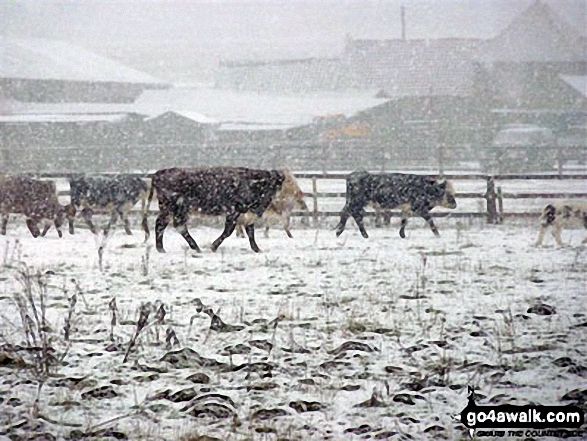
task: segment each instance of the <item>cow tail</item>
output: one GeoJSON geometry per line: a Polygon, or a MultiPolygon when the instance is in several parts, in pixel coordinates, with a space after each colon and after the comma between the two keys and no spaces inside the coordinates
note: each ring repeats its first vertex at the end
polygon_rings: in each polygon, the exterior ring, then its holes
{"type": "Polygon", "coordinates": [[[141,199],[142,207],[143,218],[142,216],[142,226],[145,233],[145,243],[149,239],[150,235],[148,224],[148,215],[151,202],[153,197],[154,191],[154,186],[153,184],[154,176],[147,185],[148,189],[148,196],[145,204],[146,191],[141,199]]]}
{"type": "Polygon", "coordinates": [[[550,225],[554,222],[556,215],[556,209],[553,205],[549,204],[544,208],[540,218],[542,226],[546,226],[550,225]]]}

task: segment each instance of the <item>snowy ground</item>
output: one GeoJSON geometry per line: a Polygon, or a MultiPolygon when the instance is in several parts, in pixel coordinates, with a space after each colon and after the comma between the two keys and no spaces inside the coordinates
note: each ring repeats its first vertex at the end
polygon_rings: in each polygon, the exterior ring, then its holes
{"type": "MultiPolygon", "coordinates": [[[[536,235],[535,221],[513,222],[498,226],[439,218],[440,239],[436,239],[421,220],[411,220],[407,240],[399,239],[397,220],[387,229],[376,229],[368,223],[369,239],[362,239],[352,219],[340,239],[324,224],[320,230],[296,228],[292,240],[276,227],[267,239],[259,232],[257,241],[263,253],[253,254],[246,239],[228,238],[216,254],[208,249],[221,230],[205,226],[190,230],[204,252],[198,255],[187,250],[184,240],[170,227],[165,234],[166,255],[142,244],[142,233],[126,236],[118,229],[106,246],[100,271],[97,242],[87,229],[58,240],[53,228],[45,238],[33,239],[21,222],[10,222],[8,235],[0,238],[0,362],[0,432],[15,434],[43,433],[42,439],[59,438],[125,436],[132,439],[186,439],[204,434],[221,439],[465,439],[464,427],[453,418],[467,405],[467,384],[477,387],[478,404],[569,404],[566,394],[574,389],[583,406],[587,392],[587,316],[585,311],[587,251],[579,244],[586,234],[584,230],[565,231],[563,237],[572,246],[554,249],[550,235],[544,248],[531,247],[536,235]],[[34,401],[38,391],[33,352],[22,349],[26,340],[14,295],[26,293],[18,269],[46,274],[49,344],[63,363],[51,366],[51,375],[40,390],[37,419],[34,401]],[[126,363],[122,363],[139,318],[138,307],[146,301],[166,309],[164,324],[156,325],[153,311],[126,363]],[[69,349],[63,335],[72,294],[78,297],[72,314],[69,349]],[[166,349],[166,330],[173,329],[180,344],[166,349]],[[116,299],[118,314],[111,341],[111,299],[116,299]],[[202,311],[199,300],[222,320],[211,327],[211,317],[202,311]]],[[[33,277],[32,292],[38,287],[33,277]]]]}

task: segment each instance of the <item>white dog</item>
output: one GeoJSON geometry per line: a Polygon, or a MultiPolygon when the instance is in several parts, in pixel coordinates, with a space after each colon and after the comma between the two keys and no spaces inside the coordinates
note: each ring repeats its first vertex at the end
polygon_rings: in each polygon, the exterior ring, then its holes
{"type": "MultiPolygon", "coordinates": [[[[587,229],[587,201],[583,200],[567,200],[563,201],[557,202],[548,205],[544,208],[540,217],[540,231],[535,246],[541,246],[548,227],[552,227],[551,233],[559,246],[563,246],[561,235],[562,229],[575,225],[581,225],[587,229]]],[[[582,241],[582,243],[587,243],[587,238],[582,241]]]]}

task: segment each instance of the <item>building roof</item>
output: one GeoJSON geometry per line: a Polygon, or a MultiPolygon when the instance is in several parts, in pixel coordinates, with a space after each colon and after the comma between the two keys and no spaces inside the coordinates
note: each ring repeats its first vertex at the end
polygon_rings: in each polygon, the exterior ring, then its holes
{"type": "Polygon", "coordinates": [[[486,42],[480,50],[478,59],[485,62],[566,62],[587,61],[587,47],[584,40],[574,29],[555,14],[547,4],[537,0],[523,13],[516,18],[496,37],[486,42]]]}
{"type": "Polygon", "coordinates": [[[15,114],[13,115],[0,115],[0,123],[74,123],[88,123],[103,122],[116,123],[121,122],[127,118],[127,116],[123,114],[15,114]]]}
{"type": "Polygon", "coordinates": [[[103,57],[81,48],[57,40],[41,39],[19,39],[0,37],[0,78],[9,79],[52,80],[91,82],[106,82],[165,85],[164,82],[150,75],[125,66],[111,59],[103,57]]]}
{"type": "Polygon", "coordinates": [[[269,93],[248,92],[208,88],[173,88],[165,90],[147,90],[133,104],[139,113],[154,114],[168,109],[178,113],[193,112],[203,115],[223,125],[227,124],[231,127],[257,127],[266,126],[288,128],[311,123],[315,117],[331,114],[342,114],[349,116],[384,102],[384,99],[375,98],[375,91],[327,92],[281,95],[269,93]]]}
{"type": "Polygon", "coordinates": [[[587,97],[587,75],[559,75],[561,79],[580,93],[583,97],[587,97]]]}
{"type": "Polygon", "coordinates": [[[348,86],[348,77],[339,58],[305,58],[296,59],[261,61],[251,60],[227,61],[221,62],[220,66],[215,75],[215,83],[216,87],[247,91],[255,91],[281,93],[308,93],[320,90],[339,90],[348,86]]]}
{"type": "Polygon", "coordinates": [[[190,87],[175,87],[177,88],[146,90],[134,103],[122,104],[65,103],[60,104],[26,103],[11,101],[0,102],[0,114],[9,115],[101,115],[140,114],[150,119],[175,114],[203,124],[221,124],[221,129],[232,130],[265,130],[286,129],[311,123],[317,117],[334,114],[342,114],[348,117],[382,103],[385,99],[375,98],[376,90],[341,92],[318,92],[310,94],[297,94],[283,95],[225,90],[212,88],[190,87]]]}
{"type": "Polygon", "coordinates": [[[166,118],[171,117],[178,116],[200,124],[218,124],[218,121],[214,119],[200,113],[189,111],[181,111],[183,110],[176,111],[168,110],[155,115],[150,116],[144,120],[150,121],[162,118],[166,118]]]}
{"type": "Polygon", "coordinates": [[[358,88],[374,88],[381,89],[385,97],[396,98],[407,96],[466,96],[472,93],[474,74],[473,56],[481,40],[465,39],[411,40],[394,39],[390,40],[350,40],[345,50],[344,58],[350,73],[352,86],[358,88]]]}

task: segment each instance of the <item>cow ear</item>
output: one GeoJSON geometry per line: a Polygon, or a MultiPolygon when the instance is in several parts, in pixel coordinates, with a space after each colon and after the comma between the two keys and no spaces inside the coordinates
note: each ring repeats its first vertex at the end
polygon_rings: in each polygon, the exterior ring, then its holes
{"type": "Polygon", "coordinates": [[[445,188],[447,183],[447,180],[443,177],[442,177],[438,179],[437,182],[440,187],[445,188]]]}
{"type": "Polygon", "coordinates": [[[285,175],[283,172],[275,170],[274,171],[273,169],[272,174],[278,185],[281,185],[285,180],[285,175]]]}

